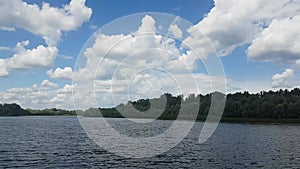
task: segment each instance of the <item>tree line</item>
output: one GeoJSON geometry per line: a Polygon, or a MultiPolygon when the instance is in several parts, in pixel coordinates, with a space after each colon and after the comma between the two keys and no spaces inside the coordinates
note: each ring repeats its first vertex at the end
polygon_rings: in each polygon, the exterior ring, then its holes
{"type": "Polygon", "coordinates": [[[272,119],[300,119],[300,88],[296,88],[291,90],[266,91],[254,94],[250,94],[249,92],[239,92],[232,94],[224,94],[216,92],[205,95],[197,94],[190,94],[185,100],[182,95],[177,96],[173,96],[167,93],[159,98],[151,99],[142,99],[135,101],[130,101],[126,104],[121,104],[112,108],[92,108],[81,112],[81,115],[88,116],[93,116],[116,117],[122,118],[123,116],[130,117],[137,117],[142,116],[146,117],[157,112],[161,113],[158,119],[176,119],[180,110],[184,109],[184,113],[187,115],[195,110],[195,105],[198,110],[198,119],[200,120],[205,118],[208,114],[210,107],[212,94],[224,95],[226,98],[226,102],[223,114],[223,117],[238,118],[249,118],[272,119]],[[150,111],[151,105],[156,105],[158,108],[157,104],[150,104],[153,103],[163,103],[166,99],[166,103],[162,110],[156,109],[155,108],[150,111]]]}
{"type": "Polygon", "coordinates": [[[183,110],[188,119],[189,114],[197,110],[198,120],[205,119],[210,109],[211,99],[212,94],[217,94],[226,97],[226,102],[224,110],[223,117],[236,118],[249,118],[272,119],[300,119],[300,88],[296,88],[291,90],[265,91],[251,95],[249,92],[239,92],[232,94],[227,94],[227,95],[217,92],[204,95],[198,94],[191,94],[185,98],[181,95],[177,96],[172,96],[171,94],[167,93],[158,98],[148,99],[142,99],[135,101],[130,101],[125,104],[121,104],[115,107],[109,108],[93,108],[83,111],[65,110],[53,108],[49,109],[39,110],[28,109],[24,110],[18,104],[0,104],[0,116],[40,115],[70,115],[93,116],[100,116],[116,118],[129,117],[153,118],[166,119],[176,119],[180,111],[183,110]]]}
{"type": "Polygon", "coordinates": [[[14,103],[12,104],[0,104],[0,116],[39,116],[54,116],[67,115],[65,116],[72,115],[76,115],[76,112],[73,110],[66,110],[53,108],[49,109],[40,110],[26,109],[22,109],[18,104],[14,103]]]}

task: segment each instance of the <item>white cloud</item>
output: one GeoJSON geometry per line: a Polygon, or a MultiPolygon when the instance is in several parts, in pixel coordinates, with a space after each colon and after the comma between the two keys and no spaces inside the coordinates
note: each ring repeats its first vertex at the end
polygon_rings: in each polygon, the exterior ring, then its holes
{"type": "MultiPolygon", "coordinates": [[[[9,89],[6,91],[0,93],[0,102],[12,103],[15,102],[19,103],[23,108],[34,108],[41,109],[53,107],[59,108],[70,109],[74,109],[73,98],[81,100],[75,103],[77,108],[85,109],[91,107],[109,107],[114,106],[120,103],[125,103],[129,100],[136,100],[142,98],[150,98],[157,97],[166,92],[171,93],[174,95],[182,94],[186,95],[192,93],[200,93],[205,94],[214,91],[211,87],[211,83],[214,83],[216,86],[223,85],[223,78],[200,73],[192,74],[176,74],[178,73],[168,74],[154,70],[137,75],[132,79],[124,80],[116,79],[100,80],[79,82],[73,85],[67,84],[60,89],[57,84],[45,79],[41,84],[35,84],[30,87],[16,88],[9,89]],[[75,91],[73,96],[72,91],[73,87],[75,91]],[[111,99],[113,96],[114,100],[111,99]]],[[[234,91],[242,91],[246,90],[254,92],[258,92],[262,89],[267,89],[265,84],[261,84],[261,82],[253,82],[249,81],[241,83],[242,82],[234,82],[227,78],[226,81],[230,82],[229,87],[241,87],[241,89],[234,91]]]]}
{"type": "Polygon", "coordinates": [[[127,69],[124,72],[124,76],[139,68],[156,67],[165,65],[173,59],[171,58],[177,58],[181,56],[180,50],[175,44],[174,40],[170,39],[164,39],[162,35],[155,34],[156,30],[155,24],[155,20],[150,16],[146,15],[142,20],[141,26],[134,33],[125,35],[126,34],[106,35],[102,34],[98,34],[94,43],[91,47],[86,49],[84,53],[84,57],[86,58],[86,65],[77,71],[75,73],[75,79],[93,79],[94,77],[99,78],[106,79],[112,76],[114,72],[118,67],[121,69],[127,69]],[[97,67],[101,60],[106,64],[102,64],[100,68],[97,67]],[[132,65],[129,67],[125,65],[132,65]]]}
{"type": "Polygon", "coordinates": [[[294,75],[294,70],[292,69],[286,69],[283,73],[279,74],[275,74],[272,78],[272,87],[276,88],[280,87],[281,88],[291,88],[295,86],[296,82],[294,75]]]}
{"type": "Polygon", "coordinates": [[[54,83],[49,81],[50,80],[44,80],[43,82],[42,80],[41,87],[44,88],[54,88],[58,87],[58,85],[54,83]]]}
{"type": "Polygon", "coordinates": [[[12,88],[0,93],[0,102],[3,103],[16,103],[20,104],[23,108],[28,108],[41,109],[54,107],[59,108],[69,109],[73,109],[72,95],[71,88],[72,90],[72,85],[66,85],[62,88],[59,88],[58,84],[56,84],[48,80],[44,80],[39,84],[34,84],[30,87],[22,87],[12,88]]]}
{"type": "Polygon", "coordinates": [[[50,100],[50,102],[55,103],[61,103],[65,102],[67,95],[65,94],[58,94],[50,100]]]}
{"type": "Polygon", "coordinates": [[[0,3],[0,26],[4,28],[10,28],[11,30],[15,27],[21,28],[26,30],[45,39],[46,43],[51,46],[55,46],[60,39],[62,31],[67,31],[74,30],[81,26],[82,24],[90,19],[92,13],[91,9],[85,6],[85,0],[71,0],[70,4],[66,5],[61,8],[52,7],[47,3],[43,3],[41,8],[35,4],[29,4],[21,0],[2,0],[0,3]]]}
{"type": "Polygon", "coordinates": [[[177,26],[179,25],[173,24],[171,26],[170,24],[169,31],[176,37],[174,38],[181,39],[182,37],[182,32],[180,28],[177,26]]]}
{"type": "Polygon", "coordinates": [[[250,1],[238,0],[214,0],[215,5],[206,16],[206,17],[197,24],[188,29],[190,36],[184,39],[184,43],[205,57],[216,52],[221,56],[225,56],[232,53],[233,50],[242,45],[250,45],[247,52],[249,60],[266,61],[274,63],[283,63],[296,68],[299,67],[300,53],[299,49],[300,33],[299,28],[300,1],[280,0],[274,1],[254,0],[250,1]]]}
{"type": "Polygon", "coordinates": [[[0,59],[0,77],[5,77],[9,75],[9,73],[5,64],[5,60],[4,59],[0,59]]]}
{"type": "Polygon", "coordinates": [[[40,45],[33,49],[27,49],[27,50],[23,47],[29,44],[29,41],[24,41],[27,43],[21,45],[17,44],[18,49],[19,48],[17,53],[15,54],[10,58],[6,60],[7,67],[10,69],[28,69],[45,67],[49,67],[53,66],[55,58],[56,58],[58,51],[59,50],[55,47],[46,47],[42,45],[40,45]]]}
{"type": "MultiPolygon", "coordinates": [[[[146,15],[135,32],[114,35],[104,34],[98,34],[93,45],[83,53],[87,64],[74,71],[75,78],[74,97],[80,99],[79,108],[102,106],[112,106],[111,93],[115,94],[116,104],[128,101],[127,92],[133,96],[130,100],[145,97],[158,97],[161,91],[176,94],[188,94],[192,92],[208,93],[212,91],[211,86],[212,82],[219,86],[224,85],[222,77],[210,77],[205,74],[198,73],[190,74],[195,68],[195,62],[201,59],[189,50],[182,50],[183,46],[178,47],[175,41],[156,34],[157,29],[165,29],[150,16],[146,15]],[[196,91],[195,82],[200,90],[196,91]],[[94,103],[95,98],[101,105],[94,103]],[[166,71],[158,73],[160,69],[166,71]],[[156,74],[151,72],[156,70],[156,74]]],[[[248,58],[254,60],[277,62],[284,62],[300,66],[299,49],[299,15],[299,1],[280,0],[274,1],[255,0],[251,1],[237,0],[215,0],[215,6],[202,21],[187,30],[190,35],[182,41],[194,49],[202,59],[215,51],[222,55],[226,55],[232,52],[236,47],[247,44],[252,44],[248,49],[248,58]]],[[[15,48],[17,52],[9,59],[0,59],[0,76],[8,76],[10,71],[18,69],[29,69],[41,67],[51,67],[57,54],[58,50],[55,46],[60,39],[62,32],[76,29],[91,18],[92,10],[85,6],[85,0],[73,0],[62,8],[52,7],[45,2],[41,8],[36,5],[31,5],[20,0],[6,0],[0,2],[0,29],[13,30],[17,28],[22,28],[44,38],[49,47],[41,45],[33,49],[24,49],[30,41],[24,41],[17,44],[15,48]]],[[[7,102],[19,102],[25,107],[72,107],[72,85],[67,84],[62,88],[58,89],[58,85],[46,80],[39,85],[35,84],[28,88],[12,88],[0,94],[0,100],[7,102]]],[[[295,83],[294,71],[288,68],[285,72],[273,76],[272,87],[292,87],[295,83]]],[[[237,82],[226,79],[232,87],[238,86],[242,90],[248,90],[257,91],[270,88],[271,84],[252,82],[237,82]]],[[[73,75],[72,67],[65,67],[47,71],[48,77],[55,78],[71,79],[73,75]]],[[[176,24],[172,23],[165,28],[177,38],[183,38],[184,32],[176,24]]]]}
{"type": "MultiPolygon", "coordinates": [[[[66,84],[64,87],[59,89],[52,92],[51,97],[48,97],[49,104],[53,105],[52,107],[60,108],[65,109],[74,109],[73,94],[72,92],[73,86],[74,85],[66,84]]],[[[75,84],[74,86],[76,86],[75,84]]]]}
{"type": "MultiPolygon", "coordinates": [[[[188,94],[191,92],[197,92],[207,93],[212,90],[211,81],[215,84],[215,90],[224,87],[225,79],[221,77],[209,77],[208,75],[199,73],[191,73],[196,69],[195,62],[200,59],[192,52],[189,49],[172,39],[167,38],[157,33],[157,28],[160,24],[150,16],[146,15],[142,20],[141,25],[134,31],[127,34],[115,34],[109,35],[100,33],[96,35],[95,41],[82,53],[86,63],[78,63],[82,66],[74,70],[74,82],[77,86],[74,89],[74,99],[77,100],[76,107],[81,108],[85,108],[101,106],[108,107],[116,105],[120,103],[125,103],[129,100],[134,100],[142,98],[147,98],[158,97],[166,92],[176,95],[181,94],[188,94]],[[197,91],[197,83],[201,90],[197,91]]],[[[170,25],[175,25],[171,22],[166,31],[174,34],[174,30],[170,30],[170,25]]],[[[182,36],[183,32],[177,32],[177,36],[182,36]]]]}
{"type": "Polygon", "coordinates": [[[267,28],[254,40],[253,40],[252,44],[248,49],[248,58],[251,60],[266,61],[275,63],[279,63],[283,64],[283,63],[291,65],[296,63],[300,58],[300,33],[299,29],[300,25],[300,15],[291,18],[281,19],[283,20],[274,19],[271,23],[268,28],[267,28]]]}
{"type": "Polygon", "coordinates": [[[247,91],[251,93],[258,93],[261,91],[268,91],[273,89],[271,85],[270,79],[258,80],[260,79],[244,80],[237,80],[227,79],[227,93],[231,93],[247,91]]]}
{"type": "Polygon", "coordinates": [[[215,0],[215,7],[211,9],[211,10],[204,19],[194,26],[189,29],[191,36],[186,39],[185,42],[195,48],[201,48],[204,54],[209,54],[215,52],[214,50],[207,41],[195,40],[200,39],[208,38],[214,46],[218,53],[222,55],[228,55],[237,47],[246,44],[248,44],[259,35],[262,30],[269,25],[274,18],[281,19],[290,17],[299,14],[300,1],[280,0],[275,1],[253,0],[249,1],[239,0],[215,0]]]}
{"type": "MultiPolygon", "coordinates": [[[[129,34],[118,34],[110,35],[100,34],[96,35],[95,41],[93,45],[84,51],[84,56],[87,64],[74,72],[75,79],[94,79],[92,78],[108,79],[112,77],[114,73],[118,73],[117,69],[122,72],[123,79],[124,78],[133,74],[136,70],[157,67],[165,69],[168,71],[185,73],[196,69],[195,62],[201,58],[189,50],[187,50],[184,46],[178,47],[175,40],[164,37],[162,35],[156,34],[156,21],[150,16],[146,15],[142,20],[141,25],[137,28],[136,32],[132,32],[129,34]],[[98,63],[102,63],[100,67],[98,63]]],[[[169,27],[169,33],[177,28],[178,28],[177,32],[178,36],[182,36],[182,32],[177,25],[175,28],[172,22],[169,27]]]]}
{"type": "Polygon", "coordinates": [[[67,60],[73,60],[74,58],[74,57],[66,55],[57,55],[60,57],[67,60]]]}
{"type": "MultiPolygon", "coordinates": [[[[178,95],[183,94],[186,96],[191,93],[199,93],[206,94],[216,90],[212,89],[211,83],[214,83],[216,89],[224,87],[224,81],[223,77],[213,76],[209,76],[206,74],[199,73],[195,74],[176,74],[178,73],[171,74],[160,72],[154,69],[155,70],[149,70],[143,73],[138,74],[130,79],[126,80],[116,79],[100,80],[79,82],[74,87],[74,93],[75,107],[81,109],[85,109],[91,107],[108,107],[115,106],[121,103],[126,103],[130,100],[137,100],[143,98],[153,98],[158,97],[165,93],[170,93],[174,95],[178,95]]],[[[64,93],[64,89],[58,93],[64,93]]],[[[67,88],[67,86],[63,87],[67,88]]]]}
{"type": "MultiPolygon", "coordinates": [[[[56,58],[58,53],[58,49],[56,46],[61,37],[62,32],[75,30],[82,25],[82,24],[90,19],[92,13],[91,9],[85,6],[85,0],[71,0],[70,3],[60,8],[56,7],[51,7],[49,3],[43,3],[41,7],[35,4],[30,4],[21,0],[2,0],[0,3],[0,30],[10,31],[14,31],[18,28],[21,28],[41,37],[47,42],[47,46],[41,45],[31,49],[25,49],[25,47],[29,45],[29,41],[18,42],[14,50],[7,47],[0,47],[0,50],[8,50],[14,52],[12,57],[5,59],[0,59],[0,77],[4,77],[9,75],[11,71],[15,70],[24,69],[47,68],[52,67],[56,58]]],[[[65,74],[63,78],[71,79],[65,74]]],[[[69,74],[69,69],[63,70],[69,74]]]]}
{"type": "Polygon", "coordinates": [[[13,27],[4,26],[0,26],[0,32],[1,30],[6,31],[15,31],[17,30],[13,27]]]}
{"type": "Polygon", "coordinates": [[[58,94],[68,94],[72,93],[73,87],[73,85],[66,84],[64,87],[58,90],[57,91],[58,94]]]}
{"type": "Polygon", "coordinates": [[[71,67],[66,67],[62,69],[60,68],[58,68],[53,71],[52,69],[48,71],[47,70],[47,75],[52,78],[67,79],[72,79],[73,77],[73,72],[71,67]]]}
{"type": "Polygon", "coordinates": [[[138,28],[137,33],[154,33],[156,32],[155,21],[151,16],[147,15],[146,14],[142,20],[142,23],[140,27],[138,28]]]}
{"type": "Polygon", "coordinates": [[[29,41],[21,41],[23,42],[18,42],[15,48],[16,52],[12,57],[5,59],[0,59],[0,66],[1,64],[0,73],[0,77],[7,76],[9,75],[10,71],[14,70],[23,69],[24,69],[44,68],[53,66],[55,58],[56,58],[58,51],[59,50],[55,47],[44,47],[43,45],[39,45],[37,48],[31,49],[25,49],[25,48],[29,43],[29,41]]]}
{"type": "Polygon", "coordinates": [[[180,72],[181,72],[187,69],[187,67],[189,71],[195,70],[196,68],[196,66],[195,61],[199,60],[199,56],[198,58],[195,53],[191,51],[187,51],[187,52],[182,54],[177,60],[172,60],[167,64],[166,68],[169,70],[180,72]]]}
{"type": "MultiPolygon", "coordinates": [[[[52,90],[54,90],[58,88],[58,85],[54,83],[49,81],[50,80],[43,80],[41,84],[34,84],[30,87],[25,87],[11,88],[7,90],[3,93],[5,94],[9,93],[10,94],[14,93],[20,96],[20,98],[22,98],[26,99],[28,96],[33,97],[34,97],[34,94],[37,94],[46,93],[52,90]],[[33,96],[32,94],[33,92],[33,96]]],[[[29,99],[28,101],[30,101],[29,99]]]]}

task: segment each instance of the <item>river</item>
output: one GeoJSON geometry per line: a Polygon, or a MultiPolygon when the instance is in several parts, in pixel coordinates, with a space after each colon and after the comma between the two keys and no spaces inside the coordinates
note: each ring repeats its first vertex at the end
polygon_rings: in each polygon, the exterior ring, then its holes
{"type": "MultiPolygon", "coordinates": [[[[149,158],[135,159],[122,157],[109,152],[96,145],[86,134],[81,127],[77,117],[27,117],[0,117],[0,168],[15,168],[19,167],[30,168],[173,168],[271,168],[300,168],[300,126],[296,125],[233,124],[227,123],[221,123],[211,138],[203,144],[198,143],[197,140],[203,123],[197,122],[186,138],[175,147],[165,153],[149,158]]],[[[117,127],[121,125],[129,126],[127,119],[110,119],[110,123],[125,134],[134,134],[132,131],[125,127],[117,127]]],[[[172,124],[172,121],[168,121],[156,120],[154,126],[159,129],[164,129],[172,124]]],[[[140,128],[136,132],[140,135],[148,132],[138,132],[144,130],[140,128]]]]}

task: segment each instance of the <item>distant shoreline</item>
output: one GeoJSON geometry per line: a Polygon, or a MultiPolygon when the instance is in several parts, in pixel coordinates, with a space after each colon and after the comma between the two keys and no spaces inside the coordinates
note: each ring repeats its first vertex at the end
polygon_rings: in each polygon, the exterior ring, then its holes
{"type": "MultiPolygon", "coordinates": [[[[267,124],[272,125],[291,124],[296,124],[300,125],[300,119],[275,119],[251,118],[241,118],[225,117],[221,117],[223,118],[219,121],[222,123],[228,123],[247,124],[267,124]]],[[[27,115],[15,116],[11,115],[13,116],[0,116],[0,118],[3,117],[77,117],[77,115],[27,115]]],[[[123,118],[125,117],[110,117],[92,116],[82,116],[80,117],[93,118],[110,118],[114,119],[123,118]]],[[[196,120],[196,122],[205,122],[206,117],[198,117],[196,120]]],[[[166,118],[162,119],[160,118],[156,120],[164,120],[173,121],[177,119],[175,118],[166,118]]],[[[182,119],[178,119],[181,120],[192,120],[188,118],[184,118],[182,119]]],[[[135,119],[140,119],[136,117],[135,117],[129,117],[135,119]]],[[[145,119],[147,118],[139,118],[141,119],[145,119]]]]}
{"type": "MultiPolygon", "coordinates": [[[[141,99],[134,101],[129,101],[125,104],[122,103],[113,107],[107,108],[95,107],[97,108],[89,108],[85,110],[67,110],[56,108],[47,108],[42,110],[26,109],[22,109],[17,103],[7,104],[0,104],[0,116],[80,116],[87,117],[126,118],[136,118],[168,120],[176,120],[180,114],[180,119],[185,120],[195,120],[195,115],[197,115],[196,121],[205,121],[207,116],[208,115],[212,115],[211,110],[212,102],[211,104],[212,97],[220,99],[220,102],[224,104],[223,112],[221,122],[234,123],[286,124],[300,124],[300,88],[295,88],[291,90],[265,91],[251,95],[249,92],[239,92],[232,94],[224,94],[216,91],[206,95],[198,94],[191,94],[184,98],[183,95],[172,96],[170,93],[166,93],[157,98],[145,99],[141,99]]],[[[216,119],[220,119],[220,117],[216,117],[216,119]]]]}
{"type": "Polygon", "coordinates": [[[248,118],[230,118],[226,117],[221,119],[221,122],[228,123],[241,123],[258,124],[274,124],[272,125],[281,124],[299,124],[300,126],[300,119],[264,119],[248,118]]]}

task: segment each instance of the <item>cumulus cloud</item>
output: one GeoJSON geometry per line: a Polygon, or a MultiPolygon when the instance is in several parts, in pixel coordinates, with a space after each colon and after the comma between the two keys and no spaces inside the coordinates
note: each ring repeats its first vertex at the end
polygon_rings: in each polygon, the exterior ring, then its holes
{"type": "Polygon", "coordinates": [[[52,69],[48,71],[47,70],[47,75],[52,78],[65,79],[72,79],[73,77],[73,72],[71,67],[64,67],[66,68],[61,69],[63,68],[58,68],[54,70],[52,69]]]}
{"type": "Polygon", "coordinates": [[[80,63],[81,67],[74,69],[74,82],[77,86],[74,89],[74,99],[79,101],[75,103],[77,108],[83,108],[103,106],[108,107],[116,105],[120,103],[125,103],[129,100],[134,100],[142,98],[149,98],[158,97],[164,93],[171,93],[175,95],[182,94],[188,94],[192,92],[199,93],[199,92],[206,93],[212,91],[211,83],[214,83],[216,88],[220,89],[225,86],[224,77],[215,77],[199,73],[193,73],[196,68],[196,63],[200,58],[188,48],[175,40],[160,35],[157,31],[163,31],[160,29],[165,29],[169,33],[182,38],[183,32],[172,21],[169,26],[159,29],[155,26],[161,24],[149,15],[145,15],[141,20],[141,24],[136,30],[129,33],[115,34],[105,34],[98,32],[93,43],[83,53],[85,63],[80,63]]]}
{"type": "Polygon", "coordinates": [[[72,100],[72,85],[68,84],[61,88],[59,88],[59,85],[48,80],[44,80],[39,84],[33,84],[32,86],[28,87],[18,87],[5,90],[7,91],[0,92],[0,102],[9,103],[17,103],[21,105],[22,107],[27,108],[41,109],[55,107],[57,108],[72,109],[74,108],[72,100]]]}
{"type": "Polygon", "coordinates": [[[174,38],[181,39],[182,37],[182,32],[180,28],[179,29],[178,25],[174,24],[171,24],[169,28],[169,31],[176,37],[174,38]]]}
{"type": "Polygon", "coordinates": [[[300,57],[300,33],[299,29],[300,25],[300,15],[292,17],[279,20],[277,19],[272,20],[272,21],[268,28],[264,29],[258,37],[253,41],[251,45],[248,49],[248,58],[251,60],[262,61],[266,61],[276,63],[284,63],[289,65],[296,64],[300,57]]]}
{"type": "Polygon", "coordinates": [[[65,84],[63,87],[57,90],[52,92],[51,97],[48,97],[48,99],[50,104],[55,105],[54,107],[56,107],[66,109],[74,109],[73,97],[73,93],[72,92],[74,87],[72,87],[77,85],[65,84]]]}
{"type": "Polygon", "coordinates": [[[9,73],[5,64],[5,59],[0,59],[0,77],[5,77],[9,75],[9,73]]]}
{"type": "Polygon", "coordinates": [[[49,89],[54,88],[58,87],[58,85],[54,83],[49,81],[50,80],[44,80],[43,82],[42,80],[41,87],[44,88],[51,88],[49,89]]]}
{"type": "Polygon", "coordinates": [[[58,94],[71,94],[73,89],[73,85],[68,84],[64,84],[66,85],[62,88],[58,90],[57,91],[58,94]]]}
{"type": "MultiPolygon", "coordinates": [[[[287,0],[270,1],[254,0],[250,1],[238,0],[214,0],[215,5],[203,20],[189,29],[191,36],[186,39],[185,42],[193,47],[197,48],[201,47],[205,54],[213,53],[215,48],[220,55],[228,55],[237,47],[246,44],[250,44],[252,40],[256,38],[265,27],[268,27],[272,20],[276,18],[281,20],[296,15],[299,11],[300,2],[287,0]],[[207,37],[214,46],[214,48],[209,47],[210,44],[195,39],[203,39],[207,37]]],[[[281,33],[286,31],[276,32],[281,33]]]]}
{"type": "Polygon", "coordinates": [[[283,73],[279,74],[275,74],[272,78],[272,87],[276,88],[280,87],[281,88],[291,88],[295,86],[296,82],[294,75],[294,70],[292,69],[286,69],[283,73]]]}
{"type": "Polygon", "coordinates": [[[74,30],[81,26],[82,24],[90,19],[92,13],[91,9],[85,6],[85,0],[71,0],[70,4],[65,5],[61,8],[51,7],[49,3],[43,3],[42,8],[35,4],[29,4],[21,0],[2,0],[0,3],[0,28],[6,28],[6,30],[13,30],[15,27],[24,29],[34,34],[42,37],[46,42],[50,46],[55,46],[60,39],[62,31],[69,31],[74,30]]]}
{"type": "Polygon", "coordinates": [[[61,103],[65,102],[67,95],[65,94],[57,94],[55,97],[50,100],[50,102],[55,103],[61,103]]]}
{"type": "Polygon", "coordinates": [[[8,59],[6,61],[8,68],[15,69],[29,69],[43,67],[49,67],[53,66],[55,58],[56,58],[58,51],[59,50],[55,47],[46,47],[42,45],[40,45],[33,49],[25,49],[24,47],[29,44],[29,41],[25,41],[24,45],[19,45],[19,43],[17,44],[18,50],[18,52],[8,59]]]}
{"type": "MultiPolygon", "coordinates": [[[[300,37],[299,32],[300,1],[281,0],[275,1],[270,1],[254,0],[250,1],[236,0],[214,0],[214,6],[206,16],[197,24],[188,29],[190,36],[184,39],[184,43],[190,46],[205,57],[209,57],[211,53],[217,52],[219,55],[224,56],[231,54],[233,50],[240,46],[246,45],[250,45],[246,53],[247,53],[248,60],[265,61],[273,63],[281,63],[298,68],[300,67],[300,57],[299,47],[300,37]]],[[[277,86],[277,82],[273,83],[277,86]]]]}
{"type": "Polygon", "coordinates": [[[52,96],[54,91],[58,88],[58,84],[53,83],[48,80],[44,80],[41,84],[34,84],[30,87],[26,87],[12,88],[0,93],[0,94],[3,98],[4,99],[0,99],[1,102],[10,103],[18,103],[25,107],[38,108],[36,107],[40,108],[43,106],[49,106],[49,99],[48,98],[52,96]]]}
{"type": "MultiPolygon", "coordinates": [[[[61,7],[51,7],[49,3],[43,3],[41,7],[35,4],[30,4],[21,0],[4,0],[0,2],[0,30],[9,31],[14,31],[18,28],[24,29],[35,35],[42,37],[48,46],[40,45],[31,49],[25,49],[25,47],[29,45],[29,41],[24,41],[17,43],[15,49],[4,47],[0,47],[0,50],[8,50],[14,53],[12,57],[5,59],[0,59],[0,77],[6,77],[14,70],[24,69],[47,68],[52,67],[57,56],[58,52],[57,44],[61,38],[62,32],[75,30],[85,22],[89,20],[93,11],[85,5],[85,0],[71,0],[70,3],[61,7]]],[[[69,68],[61,70],[57,70],[51,74],[55,78],[61,78],[59,77],[71,79],[67,77],[70,73],[69,68]],[[58,74],[62,72],[65,74],[58,74]]]]}
{"type": "Polygon", "coordinates": [[[86,65],[77,71],[75,73],[75,79],[92,79],[94,78],[107,79],[112,77],[114,72],[117,68],[127,70],[123,72],[123,77],[138,69],[150,67],[156,67],[165,65],[173,59],[171,58],[178,58],[181,54],[173,39],[164,39],[162,35],[156,34],[155,20],[150,16],[146,15],[142,20],[141,26],[139,26],[135,33],[127,34],[120,34],[110,35],[100,34],[96,35],[96,39],[93,45],[85,50],[84,55],[86,59],[86,65]],[[98,67],[101,60],[104,64],[98,67]]]}
{"type": "MultiPolygon", "coordinates": [[[[95,78],[104,80],[112,78],[112,76],[122,70],[122,74],[123,78],[127,77],[135,73],[136,70],[157,67],[173,72],[182,73],[189,72],[196,69],[195,62],[201,58],[184,46],[181,46],[173,39],[162,36],[164,35],[157,34],[156,21],[151,16],[145,15],[141,22],[141,24],[135,32],[131,32],[127,34],[118,34],[108,35],[100,33],[96,35],[94,44],[83,52],[87,64],[74,72],[75,79],[91,79],[95,78]],[[101,62],[101,67],[98,66],[101,62]]],[[[170,26],[166,28],[169,33],[182,37],[182,32],[176,24],[170,22],[170,26]]]]}
{"type": "Polygon", "coordinates": [[[23,42],[18,42],[15,48],[16,53],[11,57],[6,59],[0,59],[0,66],[1,64],[0,72],[0,76],[8,76],[11,70],[25,69],[44,68],[45,68],[53,66],[55,58],[56,58],[58,51],[59,50],[55,47],[46,47],[42,45],[40,45],[37,47],[33,49],[25,49],[25,48],[29,43],[29,41],[21,41],[23,42]]]}

